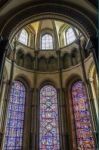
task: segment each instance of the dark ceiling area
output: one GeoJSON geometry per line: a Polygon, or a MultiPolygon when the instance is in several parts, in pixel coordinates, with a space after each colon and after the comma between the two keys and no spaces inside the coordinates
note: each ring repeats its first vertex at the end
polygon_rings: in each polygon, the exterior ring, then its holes
{"type": "Polygon", "coordinates": [[[97,8],[98,8],[98,0],[87,0],[90,2],[97,8]]]}
{"type": "MultiPolygon", "coordinates": [[[[93,4],[97,9],[98,7],[98,0],[88,0],[91,4],[92,2],[92,6],[93,4]]],[[[10,0],[0,0],[0,8],[4,5],[9,1],[12,1],[10,0]]]]}
{"type": "Polygon", "coordinates": [[[10,0],[0,0],[0,8],[8,2],[10,0]]]}

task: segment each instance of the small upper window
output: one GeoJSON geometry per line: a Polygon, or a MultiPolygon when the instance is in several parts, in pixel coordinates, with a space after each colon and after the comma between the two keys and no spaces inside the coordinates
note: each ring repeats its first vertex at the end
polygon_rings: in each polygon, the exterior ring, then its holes
{"type": "Polygon", "coordinates": [[[69,28],[66,32],[66,36],[67,44],[69,44],[76,40],[76,37],[74,32],[72,28],[69,28]]]}
{"type": "Polygon", "coordinates": [[[41,43],[41,48],[44,49],[53,49],[53,39],[51,35],[50,34],[46,34],[42,36],[41,43]]]}
{"type": "Polygon", "coordinates": [[[20,36],[19,37],[19,42],[21,42],[23,44],[27,45],[28,41],[28,34],[26,30],[24,28],[21,32],[20,36]]]}

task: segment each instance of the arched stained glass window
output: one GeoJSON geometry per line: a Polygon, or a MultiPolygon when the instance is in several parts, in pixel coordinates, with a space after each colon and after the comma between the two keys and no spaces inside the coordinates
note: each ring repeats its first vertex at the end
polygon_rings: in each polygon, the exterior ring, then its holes
{"type": "Polygon", "coordinates": [[[39,144],[39,149],[42,150],[58,150],[60,149],[59,138],[59,131],[58,120],[58,116],[57,99],[57,93],[56,89],[52,86],[51,85],[47,85],[43,87],[40,91],[40,127],[39,144]]]}
{"type": "Polygon", "coordinates": [[[23,44],[27,45],[28,41],[28,34],[26,30],[24,29],[23,28],[19,37],[19,42],[21,42],[23,44]]]}
{"type": "Polygon", "coordinates": [[[53,49],[53,40],[52,35],[48,34],[44,34],[42,37],[41,41],[41,45],[42,49],[53,49]]]}
{"type": "Polygon", "coordinates": [[[66,38],[67,44],[69,44],[76,40],[76,37],[74,32],[72,28],[69,28],[66,32],[66,38]]]}
{"type": "Polygon", "coordinates": [[[91,123],[89,110],[88,107],[87,97],[85,87],[82,81],[77,81],[77,82],[73,84],[72,89],[72,96],[73,110],[74,114],[75,126],[76,130],[77,142],[78,148],[80,148],[84,150],[95,150],[95,145],[93,136],[92,131],[92,127],[91,123]]]}
{"type": "Polygon", "coordinates": [[[23,132],[24,115],[25,99],[26,91],[24,86],[21,82],[17,81],[14,81],[11,88],[10,95],[10,100],[9,102],[8,113],[6,127],[5,133],[4,146],[4,150],[22,150],[22,146],[23,132]]]}

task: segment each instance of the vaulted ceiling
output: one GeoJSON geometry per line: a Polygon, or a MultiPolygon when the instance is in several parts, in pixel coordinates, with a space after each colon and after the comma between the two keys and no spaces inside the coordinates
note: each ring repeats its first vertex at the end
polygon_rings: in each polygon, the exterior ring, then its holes
{"type": "MultiPolygon", "coordinates": [[[[28,18],[33,15],[44,13],[46,12],[47,13],[52,12],[57,14],[61,14],[62,13],[68,17],[78,20],[78,23],[83,24],[86,26],[86,30],[88,30],[89,34],[93,29],[93,27],[97,28],[97,10],[98,0],[59,0],[61,1],[57,0],[0,0],[0,32],[2,35],[4,29],[5,31],[6,32],[9,28],[9,32],[11,32],[12,28],[18,24],[20,22],[21,22],[27,18],[28,18]],[[89,20],[89,24],[86,20],[86,19],[89,20]],[[87,25],[89,25],[90,31],[87,26],[87,25]],[[90,24],[91,21],[92,24],[90,24]],[[6,29],[5,27],[6,25],[6,29]]],[[[94,30],[93,33],[94,35],[94,30]]]]}
{"type": "MultiPolygon", "coordinates": [[[[17,0],[19,1],[13,0],[0,0],[0,12],[3,12],[1,11],[5,12],[10,11],[12,9],[18,7],[16,6],[20,6],[26,3],[31,2],[35,2],[36,1],[37,3],[37,0],[27,0],[23,1],[25,0],[19,0],[21,1],[17,0]]],[[[76,5],[86,7],[88,6],[88,8],[91,7],[95,7],[97,10],[98,6],[98,0],[78,0],[80,1],[74,0],[60,0],[63,1],[70,2],[72,5],[74,3],[76,5]]],[[[47,2],[50,2],[50,0],[47,0],[47,2]]],[[[43,1],[41,0],[40,0],[41,2],[43,1]]]]}

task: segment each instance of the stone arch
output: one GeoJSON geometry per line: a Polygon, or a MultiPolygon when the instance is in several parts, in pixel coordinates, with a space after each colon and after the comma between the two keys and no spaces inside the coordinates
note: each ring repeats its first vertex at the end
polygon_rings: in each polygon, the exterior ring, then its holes
{"type": "Polygon", "coordinates": [[[59,86],[58,83],[53,79],[48,78],[41,80],[39,84],[38,85],[39,90],[43,85],[49,84],[53,85],[56,89],[60,87],[59,86]]]}
{"type": "Polygon", "coordinates": [[[56,90],[57,88],[55,82],[51,80],[44,80],[46,81],[42,81],[40,84],[39,88],[40,90],[43,86],[48,85],[52,85],[56,90]]]}
{"type": "Polygon", "coordinates": [[[73,48],[71,52],[72,65],[74,66],[75,65],[79,63],[80,59],[80,52],[75,48],[73,48]]]}
{"type": "Polygon", "coordinates": [[[17,50],[16,57],[16,64],[23,67],[24,65],[24,53],[22,49],[18,49],[20,50],[17,50]]]}
{"type": "Polygon", "coordinates": [[[48,63],[48,70],[50,71],[54,71],[58,69],[58,65],[57,60],[55,57],[51,56],[50,58],[49,56],[48,63]]]}
{"type": "Polygon", "coordinates": [[[45,57],[41,56],[38,60],[38,69],[41,71],[47,71],[47,61],[45,57]]]}
{"type": "Polygon", "coordinates": [[[91,20],[91,17],[87,16],[86,17],[86,13],[84,14],[80,12],[81,10],[80,8],[80,11],[75,11],[77,10],[73,8],[75,7],[70,6],[69,8],[68,5],[63,4],[59,3],[59,5],[55,4],[52,5],[51,3],[47,3],[45,8],[45,3],[44,1],[40,7],[38,4],[35,4],[36,7],[33,6],[35,5],[31,2],[27,4],[29,5],[27,6],[28,5],[24,5],[24,8],[22,6],[19,10],[18,9],[18,13],[16,13],[17,11],[13,10],[12,9],[12,13],[8,13],[7,18],[10,18],[11,16],[11,19],[7,20],[4,21],[4,24],[2,24],[1,29],[1,33],[5,36],[10,34],[13,29],[16,30],[15,28],[19,25],[19,22],[23,27],[22,23],[24,19],[24,21],[28,20],[27,22],[30,22],[30,19],[29,21],[28,18],[33,20],[33,14],[35,14],[37,19],[37,15],[40,14],[42,15],[47,13],[45,12],[49,12],[49,14],[51,13],[55,18],[54,13],[61,14],[61,16],[62,16],[66,15],[65,16],[66,19],[68,15],[70,20],[71,17],[71,20],[72,24],[75,24],[76,21],[76,26],[80,26],[77,28],[84,29],[84,31],[87,31],[87,33],[92,35],[92,34],[95,35],[97,31],[96,32],[96,27],[94,23],[95,22],[91,20]],[[26,10],[25,8],[26,6],[27,8],[26,10]],[[42,13],[42,12],[43,9],[43,14],[40,13],[42,13]],[[11,14],[13,14],[13,18],[12,16],[11,14]],[[15,16],[15,12],[16,14],[15,16]],[[80,19],[81,17],[81,21],[80,19]],[[5,24],[5,26],[3,25],[5,24]],[[9,32],[8,30],[9,28],[9,32]],[[64,6],[66,7],[63,7],[64,6]],[[31,13],[28,13],[29,12],[31,13]],[[73,13],[70,13],[71,12],[73,13]],[[20,17],[21,16],[23,17],[20,17]]]}
{"type": "Polygon", "coordinates": [[[33,60],[33,56],[32,58],[31,54],[28,53],[24,55],[24,67],[28,69],[32,69],[33,65],[32,67],[33,60]]]}
{"type": "Polygon", "coordinates": [[[71,87],[73,83],[77,81],[78,80],[82,80],[81,76],[77,74],[72,74],[71,76],[66,79],[65,83],[66,87],[65,85],[67,91],[70,90],[71,87]]]}
{"type": "Polygon", "coordinates": [[[69,68],[72,64],[72,59],[71,61],[72,57],[71,59],[71,54],[67,53],[66,52],[63,56],[63,67],[64,69],[69,68]]]}
{"type": "Polygon", "coordinates": [[[32,88],[32,83],[28,77],[26,77],[28,76],[23,74],[19,74],[15,76],[13,80],[18,80],[24,84],[25,86],[26,84],[27,89],[32,88]]]}

